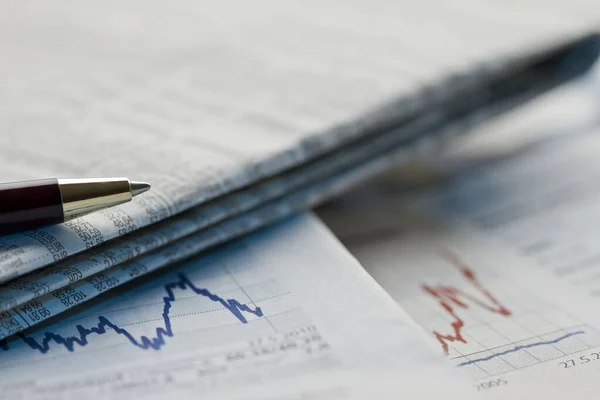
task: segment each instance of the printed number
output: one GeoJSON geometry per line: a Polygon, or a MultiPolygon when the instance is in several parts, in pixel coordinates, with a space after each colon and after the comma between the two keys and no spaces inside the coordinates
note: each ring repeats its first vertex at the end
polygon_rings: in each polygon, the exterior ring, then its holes
{"type": "Polygon", "coordinates": [[[593,361],[600,360],[600,353],[596,352],[592,353],[587,354],[589,355],[584,355],[580,356],[576,359],[571,359],[561,362],[557,363],[562,366],[563,369],[570,368],[580,365],[586,364],[591,362],[593,361]]]}
{"type": "Polygon", "coordinates": [[[570,368],[575,366],[576,365],[574,360],[568,360],[565,362],[561,362],[558,364],[563,365],[564,368],[570,368]]]}
{"type": "Polygon", "coordinates": [[[60,299],[61,303],[65,306],[69,307],[74,305],[77,304],[82,301],[87,297],[84,293],[80,292],[76,292],[76,293],[60,299]]]}
{"type": "Polygon", "coordinates": [[[585,356],[580,356],[579,358],[581,362],[579,363],[584,364],[590,362],[591,360],[585,356]]]}
{"type": "Polygon", "coordinates": [[[493,388],[505,385],[509,382],[503,379],[497,379],[495,380],[479,383],[477,386],[477,390],[479,391],[493,388]]]}

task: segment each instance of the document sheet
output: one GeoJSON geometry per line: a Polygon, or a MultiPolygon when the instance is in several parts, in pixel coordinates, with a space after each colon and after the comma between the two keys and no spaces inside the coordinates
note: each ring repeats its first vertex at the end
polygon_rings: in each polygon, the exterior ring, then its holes
{"type": "MultiPolygon", "coordinates": [[[[600,293],[598,285],[600,275],[597,240],[600,231],[596,222],[600,212],[597,178],[600,167],[600,141],[598,137],[600,126],[597,111],[600,100],[600,69],[596,68],[595,74],[578,87],[579,92],[573,92],[561,102],[560,116],[578,113],[572,124],[558,125],[555,121],[561,119],[548,114],[557,112],[548,108],[551,102],[545,102],[542,108],[532,108],[528,111],[530,123],[519,121],[520,126],[532,125],[541,130],[545,122],[532,123],[545,117],[550,125],[545,129],[554,133],[554,138],[530,147],[528,151],[519,153],[508,159],[481,166],[475,171],[465,171],[454,178],[442,189],[433,191],[420,199],[420,206],[436,213],[436,218],[467,223],[476,231],[499,240],[533,262],[572,284],[582,291],[596,296],[600,293]]],[[[509,124],[513,118],[507,118],[509,124]]]]}
{"type": "MultiPolygon", "coordinates": [[[[127,249],[115,249],[116,257],[102,260],[110,267],[197,231],[339,173],[434,132],[447,122],[466,122],[476,105],[497,113],[584,71],[597,54],[597,36],[582,39],[599,22],[595,2],[569,2],[568,7],[529,2],[513,8],[494,2],[463,1],[454,5],[384,1],[330,1],[282,3],[277,1],[195,2],[179,0],[165,4],[147,1],[64,3],[26,5],[18,1],[5,2],[0,20],[2,28],[0,47],[5,61],[0,68],[6,79],[0,80],[0,128],[4,133],[0,147],[2,181],[46,177],[127,176],[152,183],[153,189],[130,203],[60,225],[0,239],[0,281],[6,281],[135,231],[201,205],[209,208],[184,223],[174,223],[168,230],[146,242],[134,238],[127,249]],[[385,137],[388,144],[340,161],[347,148],[360,148],[373,137],[385,137]],[[324,163],[320,170],[304,176],[305,171],[317,158],[324,163]],[[545,60],[547,49],[563,46],[557,57],[545,60]],[[565,44],[579,40],[572,52],[565,44]],[[292,183],[285,174],[298,174],[292,183]]],[[[321,185],[321,194],[329,193],[330,185],[321,185]]]]}
{"type": "Polygon", "coordinates": [[[86,308],[77,310],[64,319],[18,335],[0,343],[0,397],[15,399],[102,399],[159,398],[288,399],[311,398],[343,399],[372,397],[393,399],[400,395],[412,398],[437,398],[442,393],[469,398],[469,391],[460,384],[459,373],[454,374],[436,357],[419,334],[418,327],[373,280],[319,220],[309,215],[301,215],[275,226],[174,266],[165,273],[152,275],[133,288],[118,291],[86,308]]]}
{"type": "MultiPolygon", "coordinates": [[[[597,256],[599,202],[596,187],[600,148],[597,113],[598,89],[597,75],[573,91],[557,94],[515,116],[506,118],[490,128],[495,135],[502,128],[511,136],[510,129],[532,129],[540,135],[553,135],[553,140],[528,146],[526,150],[479,167],[473,166],[429,190],[410,191],[391,175],[322,210],[320,214],[367,270],[420,326],[438,353],[452,365],[471,376],[476,391],[484,398],[564,398],[568,395],[595,396],[594,378],[600,369],[600,337],[597,319],[600,304],[594,298],[599,292],[600,263],[597,256]],[[577,115],[572,125],[563,125],[570,115],[577,115]],[[585,103],[594,113],[582,113],[585,103]],[[562,118],[552,117],[559,106],[562,118]]],[[[485,128],[478,134],[487,135],[485,128]]]]}
{"type": "Polygon", "coordinates": [[[458,184],[440,202],[447,205],[454,215],[471,222],[481,231],[498,238],[508,245],[516,249],[526,257],[576,286],[581,291],[595,295],[600,294],[600,261],[597,244],[600,233],[597,222],[600,215],[598,184],[600,145],[598,138],[600,130],[596,125],[575,140],[558,140],[541,147],[528,157],[521,157],[512,164],[499,165],[488,170],[486,180],[469,179],[464,183],[470,186],[465,194],[476,197],[497,193],[494,201],[484,202],[469,208],[459,206],[462,195],[458,195],[458,184]]]}
{"type": "Polygon", "coordinates": [[[445,358],[448,364],[466,375],[463,379],[466,385],[471,380],[474,394],[485,399],[530,399],[533,393],[536,398],[564,399],[566,393],[593,397],[598,389],[593,383],[600,369],[600,326],[597,321],[598,304],[583,293],[577,293],[566,281],[561,281],[509,248],[495,241],[483,239],[477,231],[439,226],[424,218],[410,229],[402,215],[397,213],[397,231],[383,234],[376,225],[369,225],[366,218],[361,219],[363,229],[360,236],[350,236],[345,243],[377,281],[422,328],[422,332],[441,359],[445,358]]]}

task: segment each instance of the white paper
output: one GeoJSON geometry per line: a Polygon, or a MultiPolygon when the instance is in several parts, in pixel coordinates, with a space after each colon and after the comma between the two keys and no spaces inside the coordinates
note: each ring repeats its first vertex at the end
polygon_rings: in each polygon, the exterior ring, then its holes
{"type": "Polygon", "coordinates": [[[483,398],[506,399],[529,399],[533,395],[546,399],[563,399],[567,393],[579,396],[594,396],[597,390],[594,379],[600,370],[600,326],[597,322],[598,308],[596,303],[513,251],[494,241],[483,239],[480,232],[440,226],[425,217],[418,225],[410,226],[400,212],[388,215],[388,221],[395,218],[397,230],[383,232],[377,223],[369,225],[367,215],[355,210],[353,214],[361,214],[362,234],[349,237],[345,243],[375,279],[422,328],[422,333],[442,359],[446,359],[449,365],[468,375],[464,380],[472,384],[475,394],[483,398]]]}
{"type": "MultiPolygon", "coordinates": [[[[596,68],[596,74],[572,89],[567,97],[557,96],[556,103],[550,95],[544,102],[523,111],[516,121],[521,132],[531,126],[539,133],[549,132],[555,139],[537,145],[508,159],[478,169],[476,173],[465,172],[459,175],[443,190],[435,191],[421,200],[422,206],[434,212],[437,218],[467,223],[483,234],[496,238],[525,257],[575,286],[578,290],[597,296],[599,292],[600,267],[597,240],[600,234],[597,223],[600,212],[599,194],[597,188],[600,153],[598,106],[600,102],[600,69],[596,68]]],[[[470,152],[494,148],[492,144],[481,141],[470,152]]],[[[498,127],[509,130],[512,118],[506,118],[498,127]]],[[[485,128],[481,133],[487,137],[500,131],[496,126],[489,132],[485,128]]],[[[453,158],[460,160],[462,153],[456,153],[453,158]]]]}

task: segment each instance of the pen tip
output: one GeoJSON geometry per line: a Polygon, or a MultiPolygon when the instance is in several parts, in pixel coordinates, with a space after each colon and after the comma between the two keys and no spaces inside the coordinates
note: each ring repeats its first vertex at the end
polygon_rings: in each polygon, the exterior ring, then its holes
{"type": "Polygon", "coordinates": [[[132,195],[136,196],[147,191],[151,188],[150,183],[133,181],[130,183],[132,195]]]}

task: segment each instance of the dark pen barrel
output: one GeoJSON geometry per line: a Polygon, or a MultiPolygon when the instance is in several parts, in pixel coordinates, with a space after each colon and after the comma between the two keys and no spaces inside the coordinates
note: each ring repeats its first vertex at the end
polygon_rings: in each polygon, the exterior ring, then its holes
{"type": "Polygon", "coordinates": [[[28,229],[43,225],[59,223],[64,221],[61,193],[59,187],[57,179],[44,179],[40,180],[35,180],[0,184],[0,232],[5,231],[28,229]]]}

